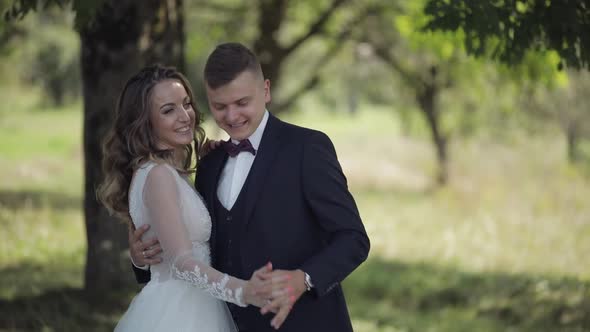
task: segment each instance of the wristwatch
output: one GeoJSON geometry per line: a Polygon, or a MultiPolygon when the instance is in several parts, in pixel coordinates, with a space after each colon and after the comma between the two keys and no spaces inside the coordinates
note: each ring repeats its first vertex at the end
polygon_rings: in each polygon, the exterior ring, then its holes
{"type": "Polygon", "coordinates": [[[304,279],[304,283],[306,287],[307,291],[309,291],[314,287],[312,281],[311,283],[311,278],[308,273],[304,272],[305,277],[304,279]]]}

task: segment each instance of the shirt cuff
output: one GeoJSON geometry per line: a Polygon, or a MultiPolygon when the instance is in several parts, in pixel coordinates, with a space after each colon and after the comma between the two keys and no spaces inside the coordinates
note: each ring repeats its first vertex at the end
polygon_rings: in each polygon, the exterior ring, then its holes
{"type": "Polygon", "coordinates": [[[136,265],[136,263],[134,262],[132,257],[130,255],[130,259],[133,266],[141,270],[148,271],[150,267],[150,265],[148,264],[141,266],[136,265]]]}

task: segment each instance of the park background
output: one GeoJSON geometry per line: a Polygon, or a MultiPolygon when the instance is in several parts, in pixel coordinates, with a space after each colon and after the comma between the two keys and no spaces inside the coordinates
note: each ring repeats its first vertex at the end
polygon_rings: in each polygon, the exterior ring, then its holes
{"type": "Polygon", "coordinates": [[[224,138],[209,118],[201,77],[204,61],[216,44],[237,40],[255,49],[272,84],[273,101],[268,109],[286,121],[326,132],[332,139],[372,243],[369,259],[343,282],[355,331],[590,331],[590,36],[590,6],[588,1],[526,0],[469,1],[419,0],[248,0],[149,0],[0,0],[0,182],[0,331],[110,331],[137,291],[129,264],[125,226],[113,220],[95,200],[93,189],[101,177],[99,144],[112,118],[114,101],[125,80],[144,65],[157,61],[183,69],[194,86],[209,138],[224,138]]]}

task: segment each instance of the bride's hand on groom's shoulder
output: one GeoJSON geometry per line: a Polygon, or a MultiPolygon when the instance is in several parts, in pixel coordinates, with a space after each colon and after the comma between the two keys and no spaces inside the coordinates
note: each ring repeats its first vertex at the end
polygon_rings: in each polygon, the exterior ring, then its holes
{"type": "Polygon", "coordinates": [[[207,154],[216,149],[222,144],[222,140],[211,140],[207,138],[206,140],[201,147],[199,151],[199,157],[202,158],[206,156],[207,154]]]}

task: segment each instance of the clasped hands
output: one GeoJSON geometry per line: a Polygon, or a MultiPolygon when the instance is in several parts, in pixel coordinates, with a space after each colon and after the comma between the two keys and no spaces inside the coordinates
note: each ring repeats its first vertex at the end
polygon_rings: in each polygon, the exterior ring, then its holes
{"type": "Polygon", "coordinates": [[[244,296],[246,303],[254,305],[260,308],[261,315],[271,312],[276,313],[271,322],[271,326],[277,329],[280,327],[289,314],[294,304],[306,290],[304,279],[304,272],[300,270],[273,270],[272,263],[269,263],[253,273],[251,278],[247,283],[244,296]]]}
{"type": "MultiPolygon", "coordinates": [[[[273,269],[272,264],[270,262],[254,272],[251,277],[245,284],[243,291],[244,301],[247,304],[259,307],[261,314],[274,313],[275,315],[271,321],[271,326],[276,329],[280,327],[289,314],[291,309],[296,302],[306,290],[304,279],[306,274],[301,270],[287,270],[273,269]]],[[[161,247],[156,238],[142,242],[141,238],[149,228],[145,225],[135,230],[130,226],[129,233],[130,252],[133,261],[137,266],[154,265],[159,263],[163,260],[158,256],[162,251],[161,247]]]]}

